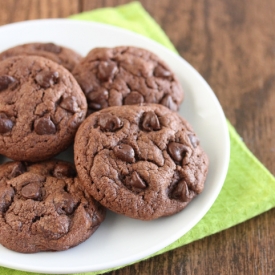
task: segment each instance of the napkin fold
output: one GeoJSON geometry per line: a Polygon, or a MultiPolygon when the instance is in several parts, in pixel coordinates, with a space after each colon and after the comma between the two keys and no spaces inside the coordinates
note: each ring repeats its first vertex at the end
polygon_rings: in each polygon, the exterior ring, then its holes
{"type": "MultiPolygon", "coordinates": [[[[266,211],[275,206],[275,196],[273,195],[275,188],[275,180],[271,173],[261,164],[249,150],[244,143],[231,124],[228,122],[231,146],[231,155],[228,173],[222,189],[218,197],[212,207],[196,226],[176,241],[163,249],[152,255],[150,257],[163,253],[228,228],[249,219],[266,211]]],[[[132,2],[132,3],[112,8],[103,8],[71,16],[70,19],[95,21],[109,24],[128,29],[148,37],[162,44],[171,50],[176,51],[169,39],[158,25],[143,8],[139,2],[132,2]]],[[[0,267],[0,274],[7,275],[39,275],[41,274],[19,271],[0,267]]],[[[95,275],[110,271],[115,269],[103,270],[105,271],[96,272],[80,273],[74,275],[95,275]]]]}

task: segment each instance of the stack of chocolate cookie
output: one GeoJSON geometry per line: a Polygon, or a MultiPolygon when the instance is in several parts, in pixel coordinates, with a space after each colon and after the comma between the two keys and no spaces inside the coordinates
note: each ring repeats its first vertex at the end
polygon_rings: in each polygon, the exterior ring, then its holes
{"type": "Polygon", "coordinates": [[[199,144],[199,140],[189,124],[176,113],[183,99],[183,91],[179,82],[174,74],[165,63],[152,53],[143,49],[132,47],[98,48],[91,50],[86,57],[82,58],[72,50],[50,43],[33,43],[14,47],[0,54],[0,153],[14,161],[0,165],[0,243],[10,249],[24,253],[63,250],[83,242],[96,230],[105,218],[105,207],[115,212],[135,219],[150,220],[180,212],[197,195],[202,192],[208,168],[208,159],[199,144]],[[74,143],[74,164],[52,159],[67,148],[74,143]]]}

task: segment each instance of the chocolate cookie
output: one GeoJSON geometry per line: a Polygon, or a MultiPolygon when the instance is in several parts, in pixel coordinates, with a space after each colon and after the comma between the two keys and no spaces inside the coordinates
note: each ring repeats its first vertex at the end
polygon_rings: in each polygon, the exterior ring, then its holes
{"type": "Polygon", "coordinates": [[[88,54],[74,69],[73,74],[85,93],[87,98],[89,111],[92,112],[111,106],[129,105],[143,103],[158,103],[164,105],[172,110],[176,111],[183,99],[183,91],[179,82],[174,74],[167,65],[154,54],[144,49],[124,46],[125,47],[107,48],[98,48],[91,50],[88,54]]]}
{"type": "Polygon", "coordinates": [[[36,164],[28,164],[20,162],[10,162],[0,166],[0,243],[7,248],[18,252],[29,253],[44,251],[55,251],[64,250],[77,245],[91,236],[105,218],[105,211],[86,191],[82,191],[75,176],[75,170],[72,164],[60,161],[53,160],[36,164]]]}
{"type": "Polygon", "coordinates": [[[29,43],[27,44],[19,45],[8,49],[1,53],[0,54],[0,61],[4,60],[7,58],[20,55],[34,55],[43,57],[51,60],[63,66],[71,72],[83,57],[73,50],[66,47],[60,46],[53,43],[29,43]]]}
{"type": "Polygon", "coordinates": [[[92,196],[103,205],[113,211],[134,218],[144,220],[150,220],[176,213],[183,209],[195,196],[202,192],[208,169],[208,159],[199,144],[199,140],[187,122],[176,113],[161,105],[154,104],[113,107],[104,109],[89,116],[79,128],[76,135],[74,148],[76,169],[81,182],[92,196]]]}
{"type": "Polygon", "coordinates": [[[12,57],[0,62],[0,153],[14,160],[27,161],[40,161],[50,158],[55,155],[64,150],[73,142],[74,136],[79,125],[85,117],[87,109],[87,103],[84,94],[72,75],[63,67],[50,60],[41,57],[27,56],[20,56],[16,57],[12,57]]]}

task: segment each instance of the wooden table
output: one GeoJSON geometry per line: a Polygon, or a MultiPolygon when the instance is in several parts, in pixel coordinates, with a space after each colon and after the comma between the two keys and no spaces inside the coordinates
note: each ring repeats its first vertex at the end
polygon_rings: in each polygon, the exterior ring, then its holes
{"type": "MultiPolygon", "coordinates": [[[[214,90],[222,106],[227,117],[235,127],[249,148],[274,175],[275,171],[275,63],[275,1],[269,0],[171,0],[141,0],[142,4],[168,35],[181,55],[198,70],[214,90]]],[[[109,275],[156,274],[235,274],[275,274],[275,209],[261,215],[234,227],[164,254],[116,271],[108,273],[109,275]]],[[[80,12],[102,7],[124,4],[131,1],[122,0],[0,0],[0,25],[31,19],[58,17],[65,17],[80,12]]]]}

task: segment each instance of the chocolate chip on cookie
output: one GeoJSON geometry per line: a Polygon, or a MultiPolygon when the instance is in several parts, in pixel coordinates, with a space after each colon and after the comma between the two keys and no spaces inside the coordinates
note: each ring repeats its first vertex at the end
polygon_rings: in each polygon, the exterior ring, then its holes
{"type": "Polygon", "coordinates": [[[6,114],[4,113],[0,113],[0,134],[3,134],[11,131],[13,127],[14,124],[12,120],[8,118],[6,114]]]}
{"type": "Polygon", "coordinates": [[[17,82],[16,79],[11,76],[7,75],[3,75],[1,76],[0,77],[0,92],[7,89],[9,86],[17,82]]]}
{"type": "Polygon", "coordinates": [[[105,114],[100,115],[98,121],[98,125],[100,126],[101,130],[106,131],[115,131],[121,128],[123,125],[122,121],[116,116],[113,115],[109,113],[105,113],[105,114]]]}
{"type": "Polygon", "coordinates": [[[37,73],[35,77],[36,82],[41,86],[39,87],[46,88],[53,87],[55,83],[56,84],[58,82],[59,74],[58,72],[44,71],[37,73]]]}

